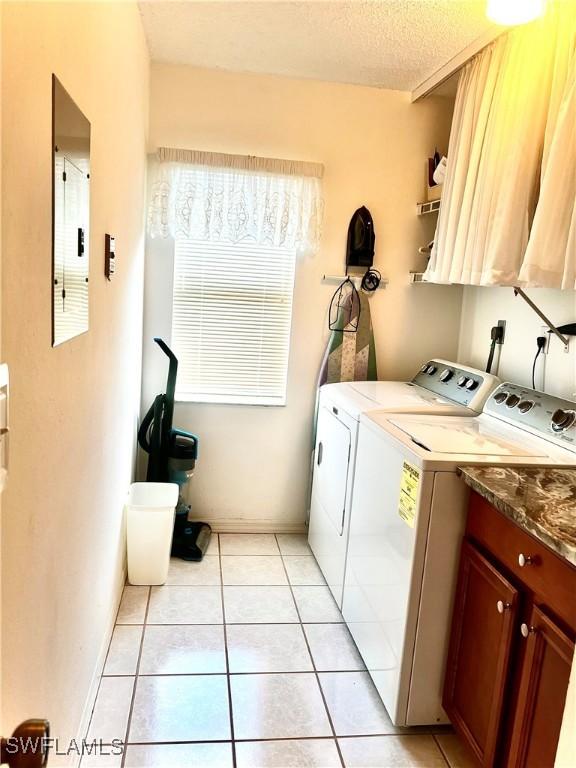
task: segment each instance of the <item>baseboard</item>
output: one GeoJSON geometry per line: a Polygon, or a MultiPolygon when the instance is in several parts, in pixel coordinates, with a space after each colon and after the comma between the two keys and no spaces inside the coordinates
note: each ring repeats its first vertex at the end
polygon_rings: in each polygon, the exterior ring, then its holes
{"type": "Polygon", "coordinates": [[[283,522],[273,519],[242,519],[234,518],[214,517],[212,518],[203,518],[203,521],[208,523],[214,532],[221,533],[291,533],[300,534],[307,533],[307,527],[305,522],[283,522]]]}
{"type": "MultiPolygon", "coordinates": [[[[126,583],[127,575],[126,561],[124,560],[114,588],[114,597],[107,621],[105,634],[102,640],[97,660],[83,710],[76,738],[79,745],[86,736],[99,687],[111,639],[115,625],[123,590],[126,583]]],[[[74,758],[73,767],[79,768],[80,759],[74,758]]]]}

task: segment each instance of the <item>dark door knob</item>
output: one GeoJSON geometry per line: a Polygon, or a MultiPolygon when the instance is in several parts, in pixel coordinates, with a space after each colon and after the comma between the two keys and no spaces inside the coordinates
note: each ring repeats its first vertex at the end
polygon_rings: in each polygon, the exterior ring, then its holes
{"type": "Polygon", "coordinates": [[[5,764],[13,768],[42,768],[47,765],[49,745],[48,743],[50,730],[48,721],[40,719],[29,719],[17,727],[11,738],[0,740],[0,764],[5,764]]]}

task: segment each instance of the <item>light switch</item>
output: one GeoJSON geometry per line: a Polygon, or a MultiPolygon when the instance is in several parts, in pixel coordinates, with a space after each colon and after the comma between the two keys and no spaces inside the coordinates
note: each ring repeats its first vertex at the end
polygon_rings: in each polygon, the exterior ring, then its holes
{"type": "Polygon", "coordinates": [[[105,236],[105,275],[110,282],[115,272],[115,238],[107,233],[105,236]]]}

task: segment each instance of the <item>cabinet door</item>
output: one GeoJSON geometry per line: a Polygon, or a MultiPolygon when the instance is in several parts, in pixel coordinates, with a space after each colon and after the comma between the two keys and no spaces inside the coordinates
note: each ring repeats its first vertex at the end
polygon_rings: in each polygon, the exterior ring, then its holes
{"type": "Polygon", "coordinates": [[[532,609],[529,623],[521,625],[520,631],[526,643],[526,652],[522,668],[518,700],[514,722],[509,764],[513,768],[550,768],[554,765],[574,652],[574,642],[550,619],[535,605],[532,609]]]}
{"type": "Polygon", "coordinates": [[[509,660],[518,610],[518,592],[469,542],[464,541],[462,550],[445,681],[443,705],[453,724],[467,742],[481,765],[488,767],[494,764],[499,735],[508,674],[509,660]]]}

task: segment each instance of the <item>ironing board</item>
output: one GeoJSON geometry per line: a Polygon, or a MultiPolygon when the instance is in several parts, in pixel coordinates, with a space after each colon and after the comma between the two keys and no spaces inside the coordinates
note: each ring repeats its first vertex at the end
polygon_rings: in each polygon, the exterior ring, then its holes
{"type": "MultiPolygon", "coordinates": [[[[377,380],[377,370],[375,349],[369,302],[367,296],[360,291],[360,315],[356,332],[343,332],[343,326],[345,312],[340,313],[337,328],[331,332],[323,357],[318,378],[318,387],[328,383],[373,380],[377,380]]],[[[351,318],[356,319],[357,315],[351,318]]]]}
{"type": "Polygon", "coordinates": [[[369,302],[365,293],[359,292],[359,316],[356,332],[343,332],[346,322],[357,320],[357,312],[350,317],[350,312],[340,311],[336,329],[332,330],[323,356],[318,377],[312,434],[312,444],[308,492],[308,517],[310,508],[319,400],[319,389],[324,384],[351,381],[377,380],[377,368],[374,338],[369,302]]]}

